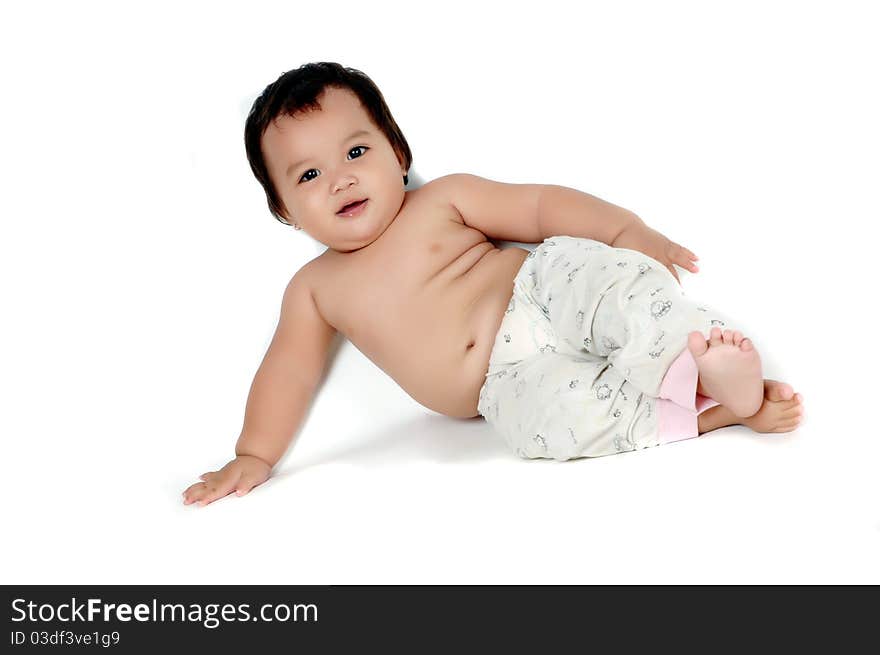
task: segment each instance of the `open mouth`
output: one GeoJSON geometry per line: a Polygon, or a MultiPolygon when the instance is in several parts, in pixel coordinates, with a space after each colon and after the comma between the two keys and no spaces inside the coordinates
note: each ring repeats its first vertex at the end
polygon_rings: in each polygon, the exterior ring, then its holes
{"type": "Polygon", "coordinates": [[[363,200],[351,203],[342,208],[337,214],[343,216],[350,216],[358,214],[363,208],[367,204],[368,199],[363,199],[363,200]]]}

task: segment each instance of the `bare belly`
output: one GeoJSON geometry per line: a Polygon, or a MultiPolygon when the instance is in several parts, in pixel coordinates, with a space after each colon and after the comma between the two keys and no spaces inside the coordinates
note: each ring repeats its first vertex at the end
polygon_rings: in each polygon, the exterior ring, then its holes
{"type": "Polygon", "coordinates": [[[419,402],[433,410],[451,416],[465,418],[476,416],[480,389],[483,385],[496,335],[513,292],[513,280],[529,252],[520,248],[497,249],[490,243],[478,263],[444,293],[430,297],[419,317],[412,316],[424,326],[413,333],[415,339],[405,338],[418,346],[410,353],[412,363],[420,361],[419,352],[423,361],[420,365],[405,364],[403,371],[414,374],[403,388],[419,402]],[[418,335],[430,331],[432,338],[426,342],[419,339],[418,335]]]}
{"type": "Polygon", "coordinates": [[[363,267],[356,278],[334,279],[332,296],[328,288],[316,290],[315,297],[323,316],[366,356],[397,382],[412,398],[429,409],[452,417],[467,418],[476,416],[480,389],[483,385],[494,340],[513,292],[513,281],[529,251],[515,247],[500,249],[484,239],[467,248],[451,263],[436,272],[424,263],[425,256],[422,250],[422,264],[411,270],[405,255],[396,265],[397,275],[387,267],[363,267]]]}

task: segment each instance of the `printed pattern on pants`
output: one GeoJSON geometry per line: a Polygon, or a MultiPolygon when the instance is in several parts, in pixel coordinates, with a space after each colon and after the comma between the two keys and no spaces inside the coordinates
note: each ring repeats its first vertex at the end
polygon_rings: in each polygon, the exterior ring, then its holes
{"type": "Polygon", "coordinates": [[[598,241],[565,236],[548,237],[529,254],[513,282],[513,294],[495,339],[484,386],[480,390],[478,411],[502,435],[512,450],[521,457],[564,460],[580,457],[596,457],[658,445],[656,401],[666,371],[687,346],[688,333],[696,330],[708,335],[712,327],[725,327],[721,313],[689,298],[667,268],[641,252],[612,247],[598,241]]]}

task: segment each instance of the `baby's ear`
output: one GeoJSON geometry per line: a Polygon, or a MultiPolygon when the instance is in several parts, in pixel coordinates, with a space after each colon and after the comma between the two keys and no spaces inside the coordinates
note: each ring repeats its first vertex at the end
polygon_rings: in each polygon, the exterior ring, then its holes
{"type": "Polygon", "coordinates": [[[292,218],[287,210],[282,208],[280,212],[280,216],[286,224],[292,227],[295,225],[296,221],[292,218]]]}

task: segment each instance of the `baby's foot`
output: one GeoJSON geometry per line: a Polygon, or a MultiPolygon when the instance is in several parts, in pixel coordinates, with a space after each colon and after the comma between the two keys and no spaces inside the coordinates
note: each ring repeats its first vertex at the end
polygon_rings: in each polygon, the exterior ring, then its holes
{"type": "Polygon", "coordinates": [[[701,332],[693,332],[689,334],[688,347],[695,359],[699,374],[697,392],[709,397],[730,409],[736,416],[742,418],[752,416],[760,409],[764,393],[760,358],[751,341],[743,338],[741,333],[737,331],[725,330],[723,334],[716,326],[712,329],[708,342],[701,332]]]}
{"type": "Polygon", "coordinates": [[[794,431],[802,423],[804,412],[803,398],[800,393],[795,394],[790,385],[773,380],[764,380],[764,398],[763,403],[759,411],[751,417],[740,419],[740,423],[759,433],[777,433],[794,431]]]}
{"type": "Polygon", "coordinates": [[[800,398],[800,394],[795,394],[793,388],[787,383],[769,379],[764,379],[764,399],[775,402],[786,400],[790,400],[796,395],[800,398]]]}

